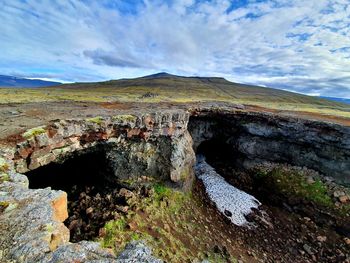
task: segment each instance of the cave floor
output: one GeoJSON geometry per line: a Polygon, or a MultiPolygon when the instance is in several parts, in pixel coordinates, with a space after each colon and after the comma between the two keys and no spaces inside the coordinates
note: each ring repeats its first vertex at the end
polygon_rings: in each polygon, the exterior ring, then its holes
{"type": "MultiPolygon", "coordinates": [[[[125,188],[120,186],[116,187],[95,187],[90,185],[74,187],[68,192],[69,202],[69,217],[65,223],[70,230],[72,242],[78,242],[85,239],[101,242],[103,247],[111,249],[117,253],[121,251],[127,243],[133,240],[145,240],[149,247],[153,249],[153,255],[168,262],[195,262],[199,260],[207,259],[211,262],[350,262],[349,247],[345,241],[345,236],[340,235],[331,228],[317,224],[313,219],[290,211],[284,207],[272,204],[265,199],[261,208],[247,218],[255,227],[243,227],[235,226],[221,214],[217,210],[206,196],[202,183],[197,180],[191,193],[178,192],[162,184],[155,182],[146,177],[138,187],[125,188]]],[[[241,184],[242,189],[248,185],[241,184]]]]}

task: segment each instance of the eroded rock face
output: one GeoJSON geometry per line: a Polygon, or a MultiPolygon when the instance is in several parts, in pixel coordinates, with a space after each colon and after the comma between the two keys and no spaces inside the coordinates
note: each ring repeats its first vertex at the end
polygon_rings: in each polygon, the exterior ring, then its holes
{"type": "Polygon", "coordinates": [[[164,180],[172,181],[174,185],[182,187],[192,180],[193,175],[194,153],[192,147],[192,141],[187,131],[189,114],[185,112],[165,112],[138,116],[130,115],[120,115],[107,118],[98,117],[85,120],[61,120],[53,121],[46,126],[31,129],[23,134],[23,140],[17,143],[15,148],[1,149],[0,154],[1,161],[0,166],[1,177],[0,190],[0,219],[1,223],[0,248],[0,262],[18,261],[23,262],[62,262],[66,260],[110,262],[135,262],[135,255],[150,262],[161,262],[151,257],[149,248],[139,244],[125,252],[120,260],[112,253],[101,248],[98,243],[84,241],[75,244],[69,243],[69,231],[62,222],[67,218],[67,194],[62,191],[55,191],[50,188],[40,189],[28,189],[28,178],[22,174],[53,162],[59,163],[80,154],[97,149],[103,149],[108,167],[119,180],[136,179],[140,176],[149,176],[164,180]]]}
{"type": "Polygon", "coordinates": [[[122,179],[132,179],[140,175],[158,177],[170,177],[176,183],[182,184],[181,180],[187,180],[184,175],[192,176],[187,165],[193,165],[194,155],[191,145],[191,139],[187,131],[187,125],[189,117],[188,112],[176,113],[148,114],[144,116],[124,115],[119,115],[108,118],[97,117],[85,120],[64,120],[54,121],[45,127],[35,128],[25,133],[25,140],[17,144],[14,156],[14,164],[17,172],[24,173],[52,162],[62,162],[67,158],[86,149],[90,149],[98,144],[108,145],[107,150],[107,157],[116,176],[122,179]],[[177,156],[171,156],[178,153],[182,159],[187,161],[178,163],[177,156]]]}
{"type": "Polygon", "coordinates": [[[271,114],[240,112],[216,112],[203,110],[195,113],[196,117],[191,117],[189,128],[195,146],[199,146],[202,142],[213,139],[218,139],[232,148],[232,152],[236,157],[237,164],[247,169],[265,161],[281,163],[287,163],[298,166],[303,166],[317,171],[326,176],[331,177],[339,183],[347,185],[350,185],[350,127],[345,127],[340,125],[322,122],[305,120],[288,117],[283,117],[271,114]]]}
{"type": "Polygon", "coordinates": [[[131,115],[121,115],[104,118],[97,117],[85,120],[59,120],[50,122],[47,126],[35,128],[26,132],[23,139],[13,148],[0,149],[0,229],[0,261],[43,262],[59,262],[67,258],[85,261],[114,262],[118,258],[108,251],[101,249],[97,243],[89,242],[69,243],[69,232],[62,222],[67,216],[67,204],[65,192],[48,189],[28,189],[28,181],[24,173],[53,162],[63,162],[68,158],[97,146],[102,146],[105,150],[106,157],[109,167],[118,179],[125,180],[136,178],[140,176],[150,176],[173,182],[177,186],[188,188],[191,184],[195,159],[192,143],[193,138],[195,150],[203,142],[216,138],[229,145],[238,162],[244,167],[248,168],[265,161],[288,163],[299,166],[305,166],[335,179],[340,183],[350,184],[350,128],[332,124],[281,117],[277,115],[239,111],[223,111],[202,110],[193,112],[189,123],[189,114],[185,112],[176,113],[168,112],[149,114],[137,116],[131,115]]]}

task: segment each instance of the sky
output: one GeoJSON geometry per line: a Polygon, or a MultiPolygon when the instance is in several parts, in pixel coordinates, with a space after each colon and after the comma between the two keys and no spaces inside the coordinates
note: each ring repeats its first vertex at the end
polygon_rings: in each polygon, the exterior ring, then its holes
{"type": "Polygon", "coordinates": [[[124,0],[0,0],[0,74],[69,82],[99,81],[113,79],[137,77],[164,71],[169,73],[187,76],[219,76],[235,82],[273,87],[311,95],[350,98],[350,0],[224,0],[210,1],[180,0],[176,1],[124,0]]]}

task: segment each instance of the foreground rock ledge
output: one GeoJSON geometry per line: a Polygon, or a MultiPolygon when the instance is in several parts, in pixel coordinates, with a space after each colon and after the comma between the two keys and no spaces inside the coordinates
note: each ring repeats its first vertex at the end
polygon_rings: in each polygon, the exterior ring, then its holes
{"type": "Polygon", "coordinates": [[[127,262],[129,256],[131,262],[136,259],[143,262],[161,262],[151,256],[150,251],[143,244],[130,245],[125,252],[119,255],[120,260],[110,251],[100,248],[98,243],[85,241],[74,244],[69,242],[69,231],[62,222],[68,217],[67,210],[67,196],[65,192],[48,189],[28,189],[28,179],[23,173],[53,162],[61,162],[75,154],[86,151],[98,146],[108,146],[111,168],[115,168],[115,175],[123,174],[119,167],[120,159],[116,158],[116,152],[125,152],[131,169],[131,176],[138,176],[135,166],[139,165],[145,168],[143,175],[155,176],[173,182],[175,187],[189,188],[193,177],[193,166],[195,159],[192,147],[192,141],[187,129],[189,114],[185,112],[163,112],[138,116],[132,115],[119,115],[106,118],[98,117],[82,120],[61,120],[53,121],[46,126],[30,129],[22,135],[23,139],[14,147],[5,148],[1,149],[1,174],[3,179],[0,185],[0,203],[5,209],[0,213],[1,229],[1,241],[0,262],[63,262],[67,259],[78,262],[98,260],[102,262],[127,262]]]}
{"type": "MultiPolygon", "coordinates": [[[[123,152],[130,167],[132,177],[138,177],[138,165],[144,167],[147,174],[172,182],[175,186],[189,189],[193,178],[193,168],[195,157],[192,145],[196,149],[202,142],[216,138],[222,138],[242,156],[242,164],[247,167],[263,161],[286,162],[315,169],[324,175],[333,177],[339,183],[350,184],[350,128],[335,124],[304,120],[264,113],[251,113],[232,108],[225,111],[209,109],[194,110],[190,113],[183,111],[173,111],[141,115],[122,115],[75,120],[60,120],[52,121],[48,125],[31,129],[25,132],[14,147],[3,147],[0,151],[0,202],[2,211],[0,211],[0,262],[61,262],[65,260],[111,262],[119,261],[112,252],[100,248],[98,243],[85,241],[75,244],[69,243],[69,232],[62,222],[67,218],[67,197],[64,192],[45,189],[28,189],[28,179],[23,173],[53,162],[61,162],[75,154],[89,150],[98,145],[108,145],[111,167],[115,169],[116,176],[123,176],[123,170],[119,169],[120,162],[115,153],[123,152]]],[[[139,244],[127,248],[142,250],[143,262],[158,262],[143,245],[139,244]]],[[[135,254],[125,252],[120,262],[127,262],[125,256],[135,254]]]]}

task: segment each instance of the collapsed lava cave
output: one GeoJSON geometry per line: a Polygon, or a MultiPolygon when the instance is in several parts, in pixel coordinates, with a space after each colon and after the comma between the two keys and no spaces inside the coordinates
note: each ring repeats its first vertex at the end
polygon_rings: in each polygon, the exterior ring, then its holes
{"type": "MultiPolygon", "coordinates": [[[[307,227],[306,234],[311,232],[329,234],[329,242],[324,254],[319,255],[319,259],[331,258],[332,251],[339,249],[343,252],[344,246],[329,245],[332,242],[338,242],[342,238],[349,235],[349,230],[344,226],[349,223],[347,218],[336,223],[337,219],[326,217],[313,203],[307,204],[298,201],[285,199],[269,188],[273,192],[268,192],[259,185],[260,181],[253,180],[249,169],[264,161],[295,166],[305,166],[329,176],[332,169],[335,181],[344,184],[349,184],[349,179],[346,168],[348,164],[349,154],[348,146],[342,146],[340,140],[330,138],[325,135],[330,129],[324,129],[323,124],[288,122],[284,120],[278,120],[265,116],[254,115],[250,116],[217,114],[210,113],[209,115],[189,117],[188,129],[193,140],[193,147],[196,154],[204,155],[209,163],[229,182],[241,189],[254,195],[264,202],[264,209],[270,210],[270,217],[280,217],[277,221],[296,231],[290,238],[283,234],[283,225],[276,226],[276,233],[270,236],[274,238],[281,238],[282,243],[276,247],[282,247],[283,241],[293,247],[300,247],[296,244],[297,236],[302,234],[298,229],[300,224],[299,219],[305,217],[315,221],[317,228],[307,227]],[[328,219],[332,223],[324,223],[328,219]],[[296,218],[292,213],[297,213],[296,218]],[[341,146],[344,150],[340,151],[341,146]]],[[[125,199],[120,193],[120,189],[126,186],[120,178],[129,178],[129,174],[116,174],[116,167],[126,165],[133,166],[133,159],[128,159],[123,162],[111,163],[111,156],[121,150],[111,151],[109,144],[102,143],[83,151],[72,153],[70,157],[61,162],[48,164],[26,173],[30,182],[29,186],[34,189],[48,187],[59,190],[65,190],[68,194],[68,201],[69,217],[65,223],[71,233],[71,241],[92,240],[98,236],[100,230],[107,221],[115,219],[113,211],[123,212],[126,203],[125,199]]],[[[165,160],[161,150],[165,150],[165,156],[169,156],[169,148],[166,140],[153,142],[163,146],[155,147],[157,153],[154,158],[164,165],[165,160]]],[[[269,230],[256,235],[256,249],[258,249],[258,242],[267,245],[264,238],[269,230]]],[[[170,181],[168,175],[163,172],[167,170],[162,167],[158,172],[161,178],[170,181]]],[[[342,131],[335,127],[332,132],[334,137],[341,136],[342,131]]],[[[142,176],[143,165],[141,165],[133,175],[142,176]]],[[[313,252],[306,256],[318,255],[317,249],[313,248],[313,252]]],[[[288,256],[293,257],[294,250],[290,250],[288,256]]],[[[127,173],[128,168],[124,167],[120,171],[127,173]]],[[[146,148],[142,147],[136,150],[145,152],[146,148]]],[[[307,246],[315,246],[315,243],[307,243],[307,246]]],[[[274,249],[270,247],[265,250],[270,252],[274,249]]],[[[243,231],[243,236],[250,235],[243,231]]],[[[136,149],[130,147],[131,151],[136,149]]],[[[315,234],[311,235],[316,238],[315,234]]]]}

